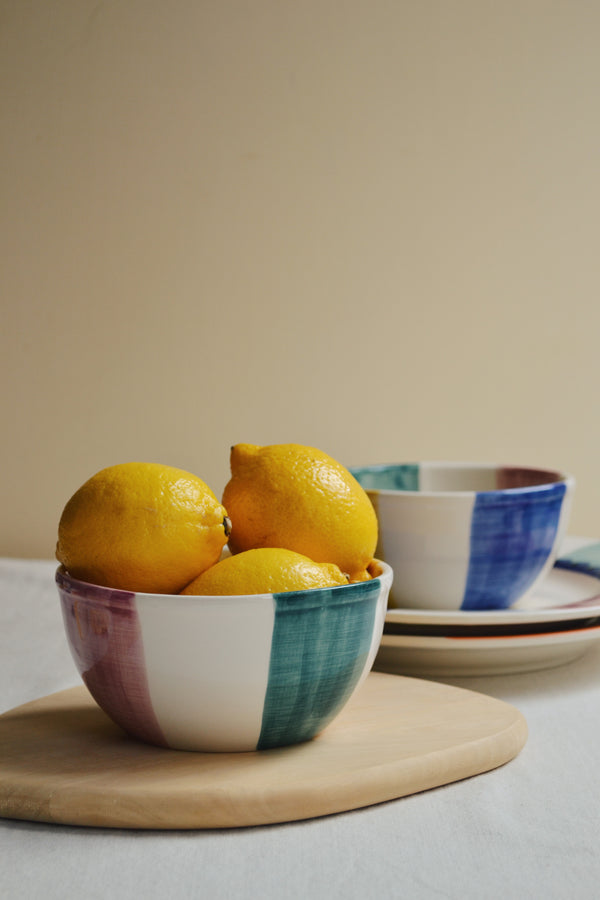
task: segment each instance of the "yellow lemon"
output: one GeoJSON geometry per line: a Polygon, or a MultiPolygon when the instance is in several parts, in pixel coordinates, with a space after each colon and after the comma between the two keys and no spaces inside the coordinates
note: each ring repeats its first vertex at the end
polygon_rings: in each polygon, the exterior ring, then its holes
{"type": "Polygon", "coordinates": [[[203,595],[228,595],[273,593],[329,587],[346,584],[348,580],[336,565],[325,563],[316,563],[307,557],[289,550],[278,548],[261,548],[245,551],[233,556],[225,557],[200,575],[180,593],[182,594],[203,595]]]}
{"type": "Polygon", "coordinates": [[[56,557],[75,578],[123,590],[157,593],[177,593],[196,576],[218,560],[229,533],[229,522],[226,511],[206,484],[198,477],[180,469],[155,463],[131,462],[104,468],[84,483],[68,501],[60,518],[56,557]]]}
{"type": "Polygon", "coordinates": [[[260,547],[279,547],[296,551],[317,562],[333,562],[354,581],[370,578],[366,571],[374,556],[378,534],[376,514],[366,492],[346,468],[325,453],[317,449],[296,444],[280,444],[261,447],[249,444],[238,444],[231,448],[231,477],[225,488],[222,500],[233,523],[229,546],[233,553],[260,547]]]}

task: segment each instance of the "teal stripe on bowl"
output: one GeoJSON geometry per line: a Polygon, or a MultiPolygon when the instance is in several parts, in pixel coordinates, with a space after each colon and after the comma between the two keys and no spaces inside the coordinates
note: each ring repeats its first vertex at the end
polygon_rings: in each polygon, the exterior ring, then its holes
{"type": "Polygon", "coordinates": [[[393,490],[416,491],[420,490],[420,479],[419,464],[387,464],[352,468],[351,472],[365,490],[393,490]]]}
{"type": "Polygon", "coordinates": [[[359,681],[368,658],[381,583],[377,579],[337,590],[333,588],[315,591],[310,598],[306,592],[288,592],[274,595],[275,621],[272,642],[269,674],[258,750],[305,741],[323,729],[335,716],[347,700],[359,681]]]}

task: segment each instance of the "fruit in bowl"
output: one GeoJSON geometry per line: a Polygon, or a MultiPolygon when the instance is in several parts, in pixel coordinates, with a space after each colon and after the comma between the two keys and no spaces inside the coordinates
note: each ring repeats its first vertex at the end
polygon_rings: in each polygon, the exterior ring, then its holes
{"type": "Polygon", "coordinates": [[[342,585],[350,583],[348,577],[342,573],[337,565],[330,563],[317,563],[303,555],[289,550],[277,548],[254,548],[234,555],[226,556],[194,579],[181,593],[190,595],[230,595],[293,591],[342,585]]]}
{"type": "Polygon", "coordinates": [[[232,477],[220,504],[210,489],[192,474],[154,464],[131,463],[101,471],[84,485],[67,504],[59,526],[57,583],[68,642],[81,677],[99,706],[130,735],[155,745],[184,750],[234,752],[286,746],[313,738],[335,718],[370,671],[379,646],[392,578],[390,566],[373,558],[378,526],[368,497],[348,471],[322,452],[296,445],[276,445],[272,448],[232,448],[232,477]],[[238,458],[260,460],[256,474],[236,471],[238,458]],[[266,527],[271,504],[273,527],[266,527]]]}
{"type": "Polygon", "coordinates": [[[56,557],[72,575],[84,581],[126,590],[174,593],[186,586],[196,575],[216,562],[227,540],[231,525],[224,509],[208,486],[199,477],[180,469],[160,464],[133,462],[106,467],[85,482],[68,501],[60,518],[56,557]]]}
{"type": "Polygon", "coordinates": [[[375,553],[378,531],[376,514],[364,489],[345,467],[320,450],[295,444],[272,445],[264,447],[248,444],[237,444],[230,451],[231,478],[225,487],[222,500],[233,523],[229,546],[233,552],[259,547],[282,547],[302,553],[317,562],[335,563],[354,581],[367,577],[367,569],[375,553]]]}

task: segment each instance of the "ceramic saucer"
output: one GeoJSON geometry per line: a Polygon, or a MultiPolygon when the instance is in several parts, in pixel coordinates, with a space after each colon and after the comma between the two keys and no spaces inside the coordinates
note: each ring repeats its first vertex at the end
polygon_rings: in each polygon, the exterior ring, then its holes
{"type": "Polygon", "coordinates": [[[381,645],[375,664],[375,669],[407,675],[478,675],[529,671],[567,663],[584,654],[600,637],[600,541],[573,537],[565,540],[559,559],[543,583],[509,610],[465,612],[431,610],[389,609],[387,613],[381,645]]]}

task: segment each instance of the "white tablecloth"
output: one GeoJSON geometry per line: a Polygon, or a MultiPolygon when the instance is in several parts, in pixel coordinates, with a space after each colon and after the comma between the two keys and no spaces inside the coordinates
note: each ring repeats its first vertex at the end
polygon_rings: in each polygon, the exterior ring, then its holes
{"type": "MultiPolygon", "coordinates": [[[[600,897],[600,646],[592,648],[582,659],[565,666],[529,674],[443,680],[511,702],[527,717],[530,739],[518,757],[496,770],[454,784],[365,809],[308,821],[266,827],[190,832],[157,832],[68,827],[0,819],[0,895],[7,900],[84,898],[205,898],[209,900],[244,898],[309,898],[387,898],[456,898],[460,900],[528,900],[532,898],[566,900],[600,897]]],[[[80,683],[64,637],[52,561],[0,560],[0,711],[80,683]]]]}

